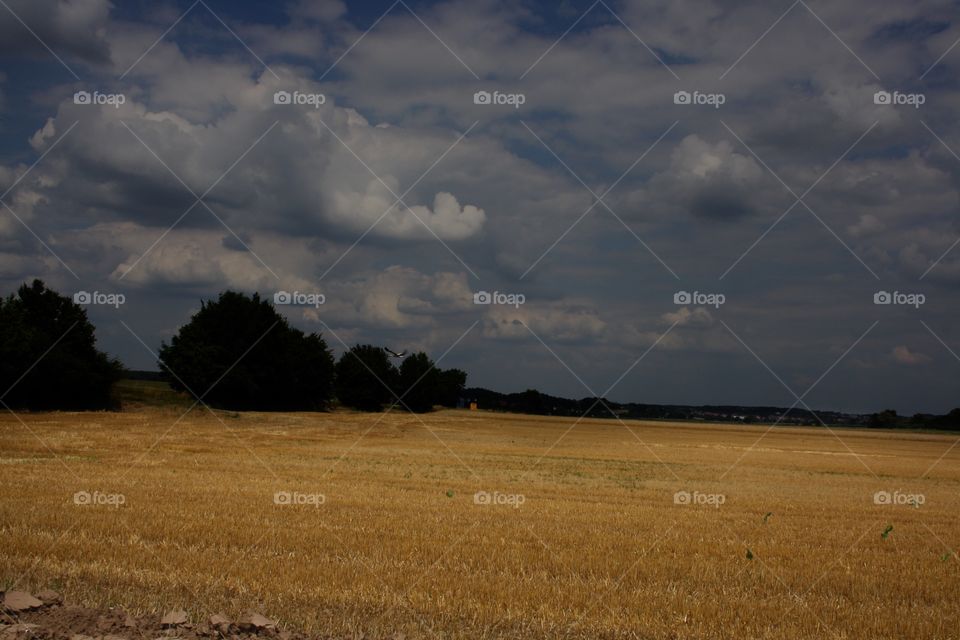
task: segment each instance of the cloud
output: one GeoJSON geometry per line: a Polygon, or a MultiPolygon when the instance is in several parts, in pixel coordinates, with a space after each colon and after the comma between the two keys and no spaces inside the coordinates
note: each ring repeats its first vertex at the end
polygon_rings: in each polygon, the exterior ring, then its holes
{"type": "Polygon", "coordinates": [[[483,337],[494,339],[521,340],[536,339],[534,335],[545,341],[563,343],[593,343],[602,339],[608,327],[606,323],[592,307],[571,302],[535,304],[528,303],[517,308],[498,305],[490,306],[483,322],[483,337]]]}
{"type": "Polygon", "coordinates": [[[333,197],[333,212],[349,228],[359,230],[363,224],[371,224],[382,218],[383,222],[376,229],[377,234],[395,238],[428,238],[435,234],[445,240],[463,240],[477,233],[482,227],[486,217],[483,210],[471,205],[461,206],[456,197],[449,193],[442,192],[435,195],[432,209],[421,204],[406,208],[394,208],[398,186],[396,180],[391,180],[390,190],[377,179],[373,179],[368,183],[366,192],[335,193],[333,197]]]}
{"type": "Polygon", "coordinates": [[[895,347],[892,351],[892,358],[898,363],[910,366],[924,364],[931,361],[930,357],[921,353],[911,351],[907,346],[901,345],[895,347]]]}
{"type": "Polygon", "coordinates": [[[852,236],[857,237],[877,233],[883,231],[885,227],[884,223],[878,218],[871,214],[862,214],[855,225],[848,226],[847,230],[852,236]]]}
{"type": "Polygon", "coordinates": [[[89,63],[104,64],[110,61],[110,47],[107,35],[109,14],[112,4],[107,0],[6,0],[9,10],[0,22],[0,55],[28,55],[45,58],[51,55],[48,47],[62,56],[75,57],[89,63]]]}
{"type": "Polygon", "coordinates": [[[653,176],[647,185],[625,198],[630,208],[660,211],[661,215],[689,215],[706,220],[729,223],[756,214],[758,203],[758,192],[769,186],[763,169],[748,153],[737,151],[731,142],[722,139],[712,144],[695,133],[685,137],[670,154],[669,168],[653,176]]]}
{"type": "Polygon", "coordinates": [[[680,307],[676,312],[668,312],[662,316],[664,322],[671,324],[676,323],[677,326],[711,326],[714,322],[713,318],[709,311],[703,307],[695,307],[691,310],[688,306],[680,307]]]}
{"type": "MultiPolygon", "coordinates": [[[[231,224],[245,229],[278,230],[315,234],[327,230],[351,237],[369,229],[372,236],[394,239],[425,239],[464,240],[481,231],[487,216],[479,206],[460,202],[452,191],[463,178],[448,182],[430,196],[430,204],[417,204],[422,189],[395,205],[396,198],[457,140],[443,132],[373,127],[355,111],[327,104],[315,109],[298,105],[274,105],[273,95],[280,85],[264,74],[259,81],[235,77],[230,96],[241,110],[232,110],[207,123],[192,123],[190,114],[171,109],[156,110],[133,95],[119,108],[99,108],[62,102],[56,115],[34,134],[31,142],[41,152],[49,148],[70,119],[83,123],[60,144],[58,162],[45,164],[32,175],[28,186],[61,205],[73,201],[74,225],[85,218],[92,223],[104,221],[104,210],[121,211],[137,222],[157,222],[189,207],[198,195],[210,189],[206,202],[231,224]]],[[[445,165],[438,164],[425,182],[438,184],[456,159],[445,165]]],[[[208,216],[203,214],[184,220],[187,227],[208,216]]]]}
{"type": "Polygon", "coordinates": [[[396,265],[389,267],[380,273],[359,275],[345,282],[330,283],[328,299],[331,305],[325,308],[339,325],[370,328],[403,329],[425,329],[438,326],[444,322],[445,317],[472,309],[472,294],[464,274],[451,272],[423,273],[411,268],[396,265]]]}

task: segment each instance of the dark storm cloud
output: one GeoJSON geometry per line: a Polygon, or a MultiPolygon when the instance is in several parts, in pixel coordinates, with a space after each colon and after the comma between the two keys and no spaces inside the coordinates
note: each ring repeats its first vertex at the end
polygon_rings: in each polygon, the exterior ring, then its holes
{"type": "Polygon", "coordinates": [[[30,56],[36,58],[50,58],[52,50],[56,55],[102,65],[110,61],[110,47],[106,32],[111,4],[106,0],[90,0],[83,2],[72,2],[65,0],[7,0],[0,13],[0,56],[30,56]]]}
{"type": "Polygon", "coordinates": [[[725,184],[712,184],[703,188],[691,198],[690,206],[692,214],[698,217],[720,221],[733,221],[741,217],[752,215],[755,211],[749,202],[747,194],[725,184]]]}

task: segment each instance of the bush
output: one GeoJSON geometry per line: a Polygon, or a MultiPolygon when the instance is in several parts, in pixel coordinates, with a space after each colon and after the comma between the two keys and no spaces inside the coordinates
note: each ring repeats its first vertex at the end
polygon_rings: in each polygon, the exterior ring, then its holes
{"type": "Polygon", "coordinates": [[[41,280],[34,280],[31,285],[22,285],[16,294],[0,301],[0,394],[5,394],[2,401],[10,407],[41,410],[82,410],[112,408],[111,387],[121,376],[123,369],[119,362],[96,349],[95,329],[87,318],[85,310],[70,299],[47,288],[41,280]]]}
{"type": "Polygon", "coordinates": [[[395,386],[397,377],[397,370],[391,363],[385,350],[371,345],[356,345],[341,356],[336,368],[336,380],[337,398],[342,405],[365,411],[381,411],[384,405],[395,399],[391,391],[395,386]]]}
{"type": "Polygon", "coordinates": [[[333,358],[322,337],[315,333],[307,335],[287,323],[286,319],[256,293],[251,296],[227,290],[215,301],[202,302],[201,308],[168,344],[161,345],[160,366],[168,374],[171,387],[201,396],[209,405],[236,410],[302,410],[323,409],[328,405],[333,391],[334,367],[333,358]]]}

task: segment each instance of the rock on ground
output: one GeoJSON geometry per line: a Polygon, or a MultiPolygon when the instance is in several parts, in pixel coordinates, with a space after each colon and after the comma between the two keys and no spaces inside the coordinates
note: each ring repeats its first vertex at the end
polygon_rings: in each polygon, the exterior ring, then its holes
{"type": "Polygon", "coordinates": [[[3,602],[3,606],[7,611],[15,613],[37,609],[44,606],[44,602],[23,591],[9,591],[4,594],[3,602]]]}
{"type": "Polygon", "coordinates": [[[208,620],[208,624],[213,627],[228,627],[232,622],[225,616],[221,614],[213,614],[208,620]]]}
{"type": "Polygon", "coordinates": [[[277,623],[258,613],[250,612],[242,617],[239,623],[240,629],[249,630],[275,629],[277,623]]]}
{"type": "Polygon", "coordinates": [[[185,625],[188,621],[187,613],[183,610],[172,610],[165,615],[161,620],[161,624],[165,626],[176,626],[185,625]]]}

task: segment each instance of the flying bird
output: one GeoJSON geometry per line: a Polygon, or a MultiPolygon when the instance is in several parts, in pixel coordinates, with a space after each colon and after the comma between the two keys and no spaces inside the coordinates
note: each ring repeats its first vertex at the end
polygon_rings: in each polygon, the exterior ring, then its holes
{"type": "Polygon", "coordinates": [[[390,355],[391,356],[397,358],[402,358],[407,355],[407,351],[405,350],[404,350],[400,352],[395,352],[388,348],[385,348],[385,352],[386,350],[390,355]]]}

